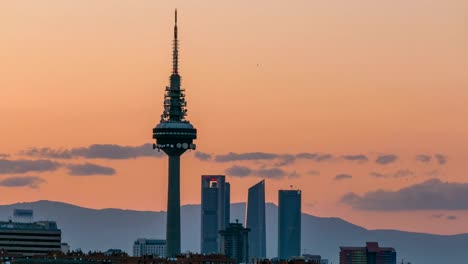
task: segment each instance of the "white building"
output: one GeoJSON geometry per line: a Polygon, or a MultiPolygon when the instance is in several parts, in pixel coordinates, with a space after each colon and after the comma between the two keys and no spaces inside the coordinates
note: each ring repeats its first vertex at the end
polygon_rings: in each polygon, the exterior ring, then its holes
{"type": "Polygon", "coordinates": [[[166,257],[166,240],[154,239],[148,239],[140,238],[135,241],[133,247],[133,256],[138,257],[149,255],[162,257],[166,257]]]}

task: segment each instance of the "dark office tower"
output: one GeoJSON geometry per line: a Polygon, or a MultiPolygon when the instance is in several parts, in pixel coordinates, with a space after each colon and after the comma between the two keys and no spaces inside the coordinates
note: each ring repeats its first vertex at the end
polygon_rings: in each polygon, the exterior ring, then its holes
{"type": "Polygon", "coordinates": [[[249,258],[262,259],[266,258],[266,240],[265,207],[265,181],[263,180],[251,187],[248,191],[248,198],[246,220],[246,227],[250,229],[249,238],[249,258]]]}
{"type": "Polygon", "coordinates": [[[221,235],[220,242],[221,253],[234,260],[238,263],[249,263],[249,256],[248,252],[249,246],[249,240],[248,238],[250,229],[244,228],[240,222],[239,224],[237,220],[236,223],[230,223],[226,230],[219,231],[220,237],[221,235]]]}
{"type": "Polygon", "coordinates": [[[340,247],[340,264],[396,264],[396,252],[394,248],[385,247],[379,247],[378,242],[367,242],[365,247],[340,247]]]}
{"type": "Polygon", "coordinates": [[[225,230],[229,223],[230,211],[230,187],[229,183],[225,182],[225,176],[219,175],[203,175],[201,179],[201,191],[202,195],[201,208],[201,252],[206,254],[213,253],[220,253],[220,240],[219,231],[225,230]]]}
{"type": "Polygon", "coordinates": [[[166,236],[167,248],[167,257],[173,257],[180,253],[181,236],[180,231],[180,156],[187,150],[195,150],[195,145],[192,140],[196,139],[197,130],[185,118],[187,111],[186,109],[185,92],[181,87],[181,78],[178,71],[178,43],[177,20],[177,9],[175,15],[175,19],[173,49],[172,73],[170,77],[170,86],[166,86],[164,100],[164,110],[159,124],[153,130],[153,138],[156,139],[156,144],[153,144],[153,148],[164,151],[169,157],[168,196],[166,236]]]}
{"type": "Polygon", "coordinates": [[[278,257],[285,260],[290,259],[295,256],[300,256],[301,244],[301,190],[279,190],[278,234],[278,257]]]}

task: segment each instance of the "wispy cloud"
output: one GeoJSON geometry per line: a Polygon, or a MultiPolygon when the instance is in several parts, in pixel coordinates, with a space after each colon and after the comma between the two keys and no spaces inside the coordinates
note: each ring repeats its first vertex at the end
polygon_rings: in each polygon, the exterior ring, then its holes
{"type": "Polygon", "coordinates": [[[360,195],[353,193],[348,193],[341,198],[341,202],[349,205],[356,209],[381,211],[382,210],[390,211],[421,210],[468,210],[468,183],[443,182],[438,179],[431,179],[422,183],[416,184],[396,191],[380,190],[370,192],[360,195]]]}
{"type": "Polygon", "coordinates": [[[397,170],[396,172],[392,173],[387,173],[371,172],[369,175],[376,178],[397,178],[408,177],[413,175],[415,174],[411,171],[407,169],[403,169],[405,170],[397,170]]]}
{"type": "Polygon", "coordinates": [[[95,164],[89,163],[85,163],[83,164],[71,164],[67,165],[67,169],[69,170],[69,175],[74,176],[82,176],[103,175],[108,175],[106,176],[114,175],[116,172],[114,168],[102,166],[95,164]]]}
{"type": "Polygon", "coordinates": [[[208,161],[212,159],[212,155],[208,153],[205,153],[200,151],[196,151],[194,155],[195,157],[196,158],[202,161],[208,161]]]}
{"type": "Polygon", "coordinates": [[[335,180],[339,181],[343,180],[352,179],[352,175],[348,174],[337,174],[334,179],[335,180]]]}
{"type": "Polygon", "coordinates": [[[254,171],[254,174],[259,176],[262,177],[272,179],[280,179],[286,176],[287,174],[285,171],[279,168],[268,168],[264,169],[261,169],[254,171]]]}
{"type": "Polygon", "coordinates": [[[287,172],[279,168],[268,168],[252,169],[246,166],[243,166],[235,165],[231,167],[230,167],[225,170],[225,173],[230,176],[243,178],[252,176],[253,177],[260,177],[272,179],[280,179],[286,177],[284,176],[293,177],[297,177],[300,175],[294,172],[292,173],[287,173],[287,172]]]}
{"type": "Polygon", "coordinates": [[[436,214],[431,215],[432,218],[440,219],[451,220],[457,220],[458,218],[457,216],[453,215],[447,215],[440,213],[436,214]]]}
{"type": "Polygon", "coordinates": [[[284,154],[280,154],[263,152],[256,152],[238,153],[230,152],[226,154],[215,155],[214,162],[225,162],[248,161],[270,161],[277,160],[277,162],[273,165],[278,166],[283,166],[288,165],[294,163],[297,159],[301,159],[312,160],[318,162],[326,161],[333,159],[333,155],[330,154],[314,153],[284,154]]]}
{"type": "Polygon", "coordinates": [[[252,175],[252,169],[248,168],[250,167],[242,166],[235,165],[231,167],[230,167],[225,170],[225,173],[230,176],[244,178],[242,177],[247,177],[252,175]]]}
{"type": "Polygon", "coordinates": [[[160,157],[164,156],[163,152],[156,151],[152,148],[152,144],[146,144],[138,146],[125,146],[110,144],[95,144],[87,147],[74,148],[70,149],[35,148],[33,148],[20,152],[21,155],[44,158],[65,159],[77,158],[98,159],[129,159],[143,157],[160,157]]]}
{"type": "Polygon", "coordinates": [[[320,175],[320,171],[314,170],[310,170],[305,173],[308,175],[315,176],[320,175]]]}
{"type": "Polygon", "coordinates": [[[41,172],[54,171],[59,168],[62,164],[49,160],[14,160],[0,159],[0,174],[18,174],[32,172],[41,172]]]}
{"type": "Polygon", "coordinates": [[[447,157],[445,155],[441,154],[438,154],[434,155],[435,158],[440,165],[442,165],[446,163],[447,161],[447,157]]]}
{"type": "Polygon", "coordinates": [[[359,163],[367,162],[368,160],[367,156],[362,154],[357,154],[359,155],[342,155],[341,158],[345,160],[358,162],[359,163]]]}
{"type": "Polygon", "coordinates": [[[19,176],[17,177],[11,177],[0,180],[0,186],[5,187],[27,187],[35,189],[38,188],[41,184],[46,182],[45,180],[39,177],[35,176],[19,176]]]}
{"type": "Polygon", "coordinates": [[[0,159],[4,159],[10,157],[10,155],[9,154],[1,153],[0,154],[0,159]]]}
{"type": "Polygon", "coordinates": [[[430,155],[422,154],[420,154],[416,156],[416,160],[423,163],[428,163],[432,160],[432,156],[430,155]]]}
{"type": "Polygon", "coordinates": [[[382,155],[378,156],[376,160],[374,161],[377,163],[383,165],[389,164],[394,162],[399,158],[395,155],[393,154],[390,154],[386,155],[382,155]]]}
{"type": "Polygon", "coordinates": [[[272,160],[278,158],[278,154],[261,152],[239,153],[229,152],[231,153],[220,155],[216,155],[214,160],[217,162],[230,162],[237,161],[256,160],[272,160]]]}

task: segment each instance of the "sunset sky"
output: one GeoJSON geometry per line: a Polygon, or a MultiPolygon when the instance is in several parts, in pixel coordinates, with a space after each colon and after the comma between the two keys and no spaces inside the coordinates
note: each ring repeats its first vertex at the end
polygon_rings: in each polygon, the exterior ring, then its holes
{"type": "Polygon", "coordinates": [[[445,234],[468,233],[468,0],[326,1],[296,0],[224,1],[84,0],[0,1],[0,204],[40,200],[55,200],[92,208],[119,208],[141,210],[165,210],[167,195],[167,157],[151,149],[152,129],[158,122],[163,109],[163,90],[169,82],[174,8],[179,11],[180,68],[182,87],[187,90],[188,120],[198,128],[197,151],[186,153],[182,159],[182,204],[200,203],[200,174],[226,174],[231,185],[231,202],[246,202],[248,187],[265,177],[267,201],[277,203],[278,189],[298,188],[303,190],[303,211],[317,216],[338,217],[367,228],[394,229],[445,234]]]}

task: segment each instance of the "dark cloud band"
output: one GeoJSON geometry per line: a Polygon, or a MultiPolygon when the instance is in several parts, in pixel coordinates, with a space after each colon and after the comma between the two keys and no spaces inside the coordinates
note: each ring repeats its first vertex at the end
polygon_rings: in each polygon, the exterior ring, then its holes
{"type": "Polygon", "coordinates": [[[152,148],[152,144],[146,144],[138,146],[123,146],[111,144],[96,144],[86,147],[75,148],[69,149],[36,148],[32,148],[19,154],[23,155],[43,158],[66,159],[78,158],[97,159],[129,159],[143,157],[161,157],[165,154],[156,151],[152,148]]]}
{"type": "Polygon", "coordinates": [[[16,177],[11,177],[0,180],[0,186],[3,187],[7,187],[11,188],[16,187],[27,187],[35,189],[38,188],[41,184],[46,182],[45,180],[39,177],[35,176],[20,176],[16,177]]]}
{"type": "Polygon", "coordinates": [[[69,171],[69,175],[74,176],[84,176],[101,175],[110,176],[115,174],[116,173],[115,169],[90,163],[87,163],[83,164],[71,164],[66,167],[69,171]]]}
{"type": "Polygon", "coordinates": [[[61,165],[56,162],[48,160],[14,160],[0,159],[0,174],[18,174],[32,172],[43,172],[54,171],[58,169],[61,165]]]}
{"type": "Polygon", "coordinates": [[[457,183],[443,182],[438,179],[431,179],[422,183],[413,185],[396,191],[377,190],[360,195],[353,193],[348,193],[341,198],[341,202],[349,205],[356,209],[375,211],[382,211],[386,210],[391,211],[420,210],[468,210],[468,183],[457,183]]]}

